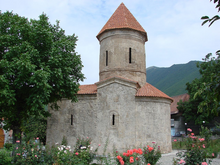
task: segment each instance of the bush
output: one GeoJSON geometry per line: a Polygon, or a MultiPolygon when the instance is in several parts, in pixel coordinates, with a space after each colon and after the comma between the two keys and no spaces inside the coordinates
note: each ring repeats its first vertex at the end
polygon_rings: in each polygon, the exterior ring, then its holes
{"type": "Polygon", "coordinates": [[[29,164],[33,165],[38,164],[45,165],[54,163],[54,161],[51,154],[47,152],[43,143],[40,143],[39,138],[34,139],[32,138],[31,140],[26,143],[26,140],[24,139],[21,144],[14,144],[16,145],[12,148],[15,148],[12,163],[15,164],[19,165],[26,164],[24,165],[29,164]]]}
{"type": "Polygon", "coordinates": [[[1,162],[0,160],[0,165],[11,165],[12,158],[11,155],[11,151],[9,151],[6,149],[1,149],[0,152],[0,158],[1,162]]]}
{"type": "Polygon", "coordinates": [[[91,139],[87,137],[86,139],[78,138],[76,142],[74,152],[76,157],[87,164],[91,163],[95,157],[97,153],[99,145],[94,151],[93,148],[92,146],[91,148],[91,139]]]}
{"type": "MultiPolygon", "coordinates": [[[[208,142],[206,142],[204,138],[200,138],[196,137],[190,128],[188,128],[187,131],[189,131],[188,137],[185,139],[186,151],[182,151],[177,153],[177,155],[178,159],[173,162],[175,165],[175,162],[178,162],[180,164],[184,164],[182,163],[193,165],[201,164],[206,162],[208,161],[209,165],[211,162],[211,160],[207,160],[207,150],[206,147],[208,142]]],[[[205,129],[205,133],[202,135],[206,135],[207,131],[205,129]]]]}
{"type": "Polygon", "coordinates": [[[159,145],[158,148],[153,141],[154,146],[153,144],[153,147],[148,146],[146,147],[148,148],[144,147],[144,153],[143,155],[145,159],[145,162],[150,163],[152,165],[156,165],[156,164],[161,157],[161,153],[159,145]]]}
{"type": "Polygon", "coordinates": [[[11,143],[6,143],[4,144],[4,148],[6,148],[6,149],[11,151],[12,149],[13,144],[11,143]]]}

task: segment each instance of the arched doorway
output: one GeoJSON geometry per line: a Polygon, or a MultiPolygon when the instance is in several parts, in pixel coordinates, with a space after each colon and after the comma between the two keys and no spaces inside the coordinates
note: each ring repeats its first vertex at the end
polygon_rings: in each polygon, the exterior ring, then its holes
{"type": "Polygon", "coordinates": [[[4,132],[2,128],[0,128],[0,148],[3,148],[4,146],[4,139],[5,137],[4,132]]]}

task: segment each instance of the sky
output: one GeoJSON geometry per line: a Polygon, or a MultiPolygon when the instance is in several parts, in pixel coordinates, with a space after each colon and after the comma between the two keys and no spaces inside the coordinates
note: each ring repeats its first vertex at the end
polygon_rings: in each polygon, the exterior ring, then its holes
{"type": "Polygon", "coordinates": [[[49,21],[53,24],[59,19],[61,28],[65,30],[65,35],[70,35],[75,34],[78,38],[76,52],[81,55],[81,59],[84,66],[82,71],[86,79],[80,84],[93,84],[99,81],[99,54],[100,46],[96,36],[117,8],[122,3],[122,1],[129,10],[146,31],[148,35],[148,42],[145,43],[146,59],[146,66],[169,67],[175,64],[183,64],[193,60],[201,61],[208,53],[214,53],[220,49],[220,34],[219,29],[220,25],[220,21],[215,22],[210,28],[208,25],[201,26],[202,21],[201,17],[206,15],[211,17],[215,15],[220,14],[215,7],[216,5],[208,0],[122,0],[124,1],[116,0],[0,0],[0,8],[1,12],[10,11],[19,15],[32,19],[38,19],[40,14],[44,13],[49,17],[49,21]]]}

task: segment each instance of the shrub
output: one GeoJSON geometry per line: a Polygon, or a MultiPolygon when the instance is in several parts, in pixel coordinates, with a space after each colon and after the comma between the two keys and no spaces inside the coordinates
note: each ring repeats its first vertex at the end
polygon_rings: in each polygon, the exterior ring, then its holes
{"type": "Polygon", "coordinates": [[[127,150],[127,152],[125,152],[122,154],[120,154],[116,153],[116,161],[118,165],[125,165],[123,164],[129,165],[131,164],[138,165],[143,163],[143,155],[142,157],[143,152],[142,149],[138,148],[140,149],[135,149],[127,150]]]}
{"type": "MultiPolygon", "coordinates": [[[[187,129],[187,130],[189,133],[187,138],[185,139],[186,151],[182,151],[177,153],[177,155],[178,159],[174,161],[177,161],[180,164],[187,164],[194,165],[201,164],[207,162],[207,157],[206,144],[207,144],[204,138],[200,138],[196,137],[190,128],[187,129]]],[[[211,162],[211,160],[208,160],[209,165],[211,162]]],[[[176,162],[172,162],[174,163],[176,162]]]]}
{"type": "Polygon", "coordinates": [[[88,164],[92,162],[96,155],[97,154],[98,148],[101,145],[99,145],[94,151],[92,146],[91,148],[91,139],[87,137],[86,139],[78,138],[76,142],[74,151],[75,155],[76,158],[79,159],[86,164],[88,164]]]}
{"type": "Polygon", "coordinates": [[[31,165],[39,164],[44,165],[51,164],[54,162],[52,157],[46,150],[42,143],[40,143],[39,138],[35,138],[37,139],[32,139],[26,143],[26,142],[24,139],[21,144],[15,144],[14,148],[15,148],[13,157],[12,164],[22,165],[23,164],[33,164],[31,165]]]}
{"type": "Polygon", "coordinates": [[[4,146],[6,149],[11,151],[12,149],[13,144],[11,143],[5,143],[4,146]]]}
{"type": "Polygon", "coordinates": [[[157,147],[153,141],[153,147],[147,146],[148,147],[144,147],[144,152],[143,157],[144,155],[145,162],[150,163],[152,165],[156,165],[156,164],[161,157],[161,155],[160,146],[157,147]]]}
{"type": "Polygon", "coordinates": [[[11,152],[6,149],[1,149],[0,152],[0,158],[1,162],[0,160],[0,165],[10,165],[12,160],[11,153],[11,152]]]}

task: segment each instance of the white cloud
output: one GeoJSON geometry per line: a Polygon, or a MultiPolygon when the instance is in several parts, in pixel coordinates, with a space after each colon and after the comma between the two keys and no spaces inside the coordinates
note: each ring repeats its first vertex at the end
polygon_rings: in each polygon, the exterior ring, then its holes
{"type": "MultiPolygon", "coordinates": [[[[209,28],[207,26],[201,26],[202,21],[199,19],[204,15],[212,16],[219,14],[215,8],[215,4],[206,0],[169,0],[165,1],[161,0],[124,0],[123,2],[147,32],[149,40],[146,44],[147,63],[147,67],[154,66],[165,67],[180,63],[186,63],[192,60],[201,60],[207,53],[211,52],[213,53],[219,49],[220,37],[219,31],[220,21],[215,23],[209,28]]],[[[98,0],[94,1],[88,0],[33,0],[8,0],[6,1],[0,0],[2,13],[8,10],[23,16],[30,18],[38,19],[38,16],[44,12],[49,16],[50,22],[54,24],[56,20],[60,20],[60,25],[66,32],[66,34],[71,34],[75,33],[78,37],[77,47],[76,50],[81,56],[84,65],[83,72],[87,78],[83,84],[91,84],[99,81],[99,42],[95,37],[116,9],[120,5],[121,1],[115,0],[98,0]]]]}

